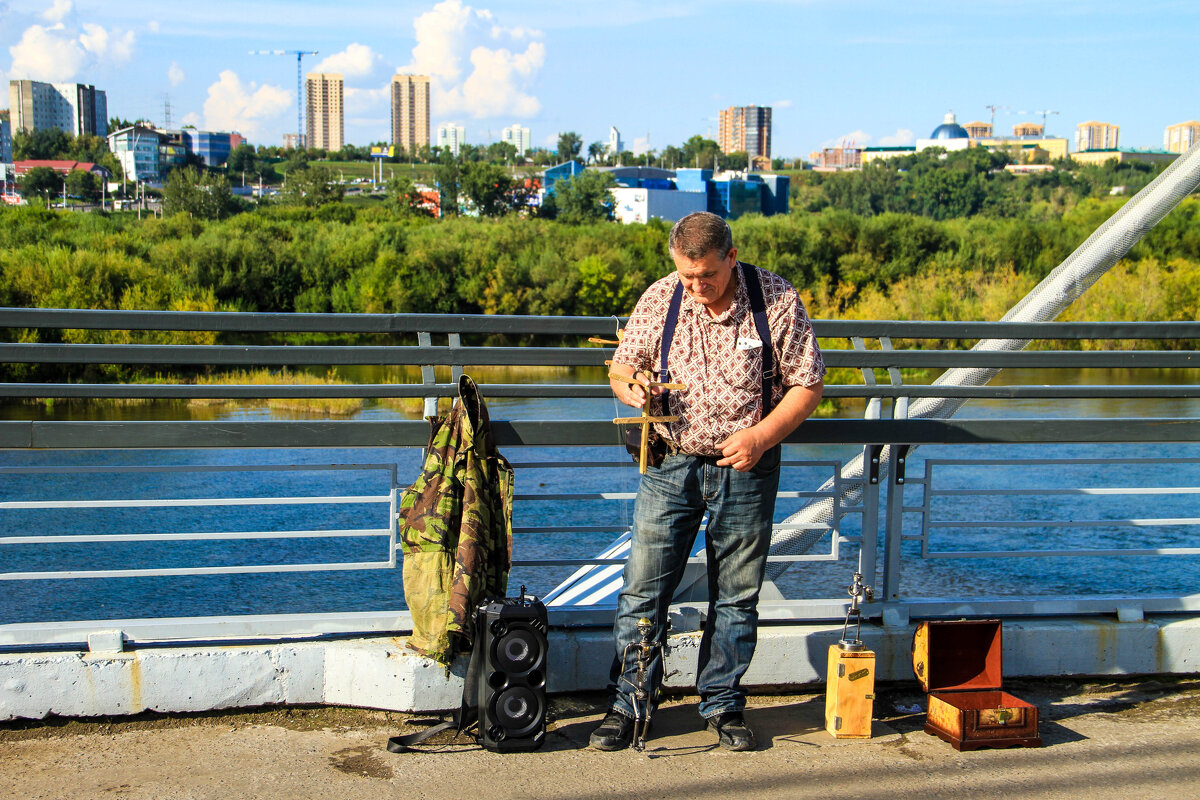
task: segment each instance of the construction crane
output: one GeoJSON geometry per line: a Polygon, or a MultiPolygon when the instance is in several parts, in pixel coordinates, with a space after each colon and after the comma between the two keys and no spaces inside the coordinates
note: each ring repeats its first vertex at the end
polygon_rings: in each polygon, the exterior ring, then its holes
{"type": "Polygon", "coordinates": [[[1031,112],[1033,114],[1040,114],[1042,117],[1042,121],[1043,135],[1045,135],[1046,129],[1046,124],[1047,116],[1052,114],[1057,115],[1061,113],[1056,110],[1039,110],[1031,112]]]}
{"type": "Polygon", "coordinates": [[[984,107],[990,110],[991,114],[990,121],[990,125],[992,129],[992,135],[995,136],[994,124],[996,112],[998,110],[1011,108],[1008,106],[992,104],[990,105],[985,105],[984,107]]]}
{"type": "Polygon", "coordinates": [[[297,145],[301,146],[304,142],[304,136],[303,111],[304,107],[302,90],[303,82],[302,60],[305,55],[316,55],[319,51],[279,50],[260,50],[249,52],[253,55],[295,55],[297,59],[297,145]]]}

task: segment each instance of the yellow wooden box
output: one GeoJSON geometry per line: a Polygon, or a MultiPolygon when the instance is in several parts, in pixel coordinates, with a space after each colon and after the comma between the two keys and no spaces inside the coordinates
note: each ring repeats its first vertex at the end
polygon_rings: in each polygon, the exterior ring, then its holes
{"type": "Polygon", "coordinates": [[[963,621],[923,621],[915,632],[912,651],[914,672],[929,696],[925,732],[938,736],[959,750],[1020,746],[1040,747],[1042,743],[1038,730],[1038,707],[1002,691],[1002,623],[998,620],[963,621]]]}
{"type": "Polygon", "coordinates": [[[827,690],[825,719],[827,731],[836,738],[848,738],[867,739],[871,738],[875,676],[875,654],[868,650],[844,650],[837,645],[831,645],[828,652],[827,690]]]}

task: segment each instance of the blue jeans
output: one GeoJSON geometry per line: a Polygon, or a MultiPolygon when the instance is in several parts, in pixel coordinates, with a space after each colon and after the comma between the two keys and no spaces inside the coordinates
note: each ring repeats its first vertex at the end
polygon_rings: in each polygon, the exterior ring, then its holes
{"type": "MultiPolygon", "coordinates": [[[[715,464],[719,458],[668,454],[659,468],[649,467],[641,482],[635,505],[631,552],[624,571],[614,628],[616,651],[610,675],[611,708],[629,717],[635,717],[631,696],[637,677],[636,649],[627,646],[640,640],[636,625],[642,616],[652,621],[651,641],[666,641],[668,606],[680,582],[705,510],[710,516],[705,530],[710,605],[699,649],[697,688],[701,698],[699,712],[705,718],[745,708],[745,696],[740,683],[753,655],[757,638],[757,605],[765,568],[779,478],[780,447],[768,450],[752,470],[744,473],[715,464]]],[[[662,680],[661,652],[657,650],[649,668],[647,687],[652,709],[662,680]]]]}

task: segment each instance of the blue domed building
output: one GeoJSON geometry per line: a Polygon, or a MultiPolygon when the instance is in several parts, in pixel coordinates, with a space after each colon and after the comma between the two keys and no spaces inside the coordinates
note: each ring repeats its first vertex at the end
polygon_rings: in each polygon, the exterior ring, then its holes
{"type": "Polygon", "coordinates": [[[952,111],[945,115],[943,123],[934,129],[929,138],[935,140],[944,139],[966,139],[970,138],[968,133],[965,128],[957,124],[955,115],[952,111]]]}
{"type": "Polygon", "coordinates": [[[967,130],[957,123],[955,114],[951,111],[946,114],[942,123],[935,128],[928,138],[918,139],[915,146],[918,152],[930,147],[939,147],[949,151],[963,150],[971,146],[972,140],[967,130]]]}

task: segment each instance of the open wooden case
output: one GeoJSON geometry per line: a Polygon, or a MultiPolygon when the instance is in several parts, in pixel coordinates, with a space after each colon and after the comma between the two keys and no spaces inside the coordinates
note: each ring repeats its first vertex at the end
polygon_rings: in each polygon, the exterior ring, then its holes
{"type": "Polygon", "coordinates": [[[914,672],[929,697],[925,732],[938,736],[959,750],[1020,746],[1040,747],[1042,742],[1038,732],[1038,707],[1002,691],[1002,624],[1000,620],[959,621],[930,621],[921,623],[914,634],[912,655],[914,672]]]}

